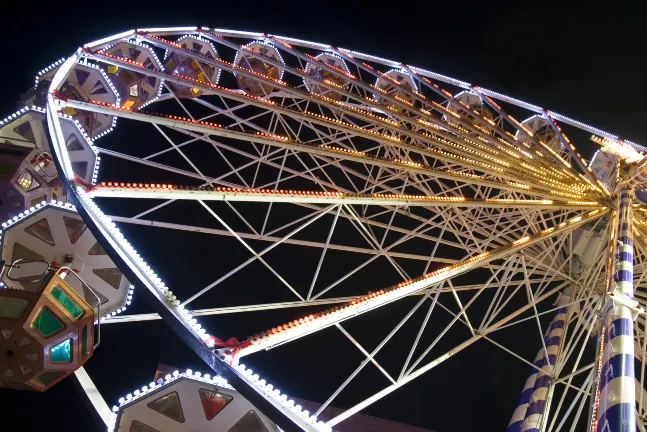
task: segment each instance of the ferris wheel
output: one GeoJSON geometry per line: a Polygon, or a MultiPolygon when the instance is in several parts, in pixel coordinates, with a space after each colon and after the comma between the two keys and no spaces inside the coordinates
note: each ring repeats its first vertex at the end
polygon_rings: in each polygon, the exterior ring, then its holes
{"type": "MultiPolygon", "coordinates": [[[[643,431],[647,416],[644,376],[647,339],[644,314],[647,241],[647,207],[635,193],[647,180],[644,147],[540,107],[424,69],[325,44],[259,33],[193,27],[132,30],[85,45],[63,62],[39,74],[33,104],[45,107],[52,153],[67,192],[94,238],[86,241],[88,248],[96,242],[126,277],[118,288],[126,292],[132,282],[145,295],[159,316],[116,315],[106,322],[136,324],[143,320],[163,318],[213,371],[264,413],[258,422],[273,422],[285,430],[329,431],[370,405],[425,375],[456,355],[468,355],[471,344],[492,344],[530,371],[527,382],[518,384],[519,404],[511,407],[510,431],[643,431]],[[362,361],[341,367],[335,388],[313,412],[307,412],[243,364],[289,344],[306,344],[335,331],[362,355],[362,361]],[[375,368],[384,384],[347,409],[327,418],[324,411],[346,390],[363,384],[359,377],[366,368],[375,368]],[[228,339],[198,322],[200,316],[215,315],[224,320],[234,313],[259,326],[255,332],[228,339]],[[518,336],[536,341],[537,355],[528,359],[498,340],[500,334],[524,327],[518,336]],[[566,133],[589,133],[602,149],[591,163],[584,159],[566,133]],[[138,239],[145,230],[177,249],[146,254],[138,239]],[[382,334],[372,335],[374,323],[395,309],[399,318],[382,334]],[[84,130],[85,142],[70,141],[70,124],[84,130]],[[197,261],[180,270],[172,259],[179,254],[197,261]],[[175,272],[191,273],[190,283],[180,285],[171,275],[175,272]],[[396,339],[401,356],[381,356],[396,339]]],[[[118,403],[115,422],[125,430],[154,431],[141,420],[121,414],[131,399],[118,403]]],[[[110,275],[94,272],[109,285],[110,275]]],[[[297,357],[293,367],[306,367],[297,357]]],[[[334,362],[353,361],[340,355],[334,362]]]]}

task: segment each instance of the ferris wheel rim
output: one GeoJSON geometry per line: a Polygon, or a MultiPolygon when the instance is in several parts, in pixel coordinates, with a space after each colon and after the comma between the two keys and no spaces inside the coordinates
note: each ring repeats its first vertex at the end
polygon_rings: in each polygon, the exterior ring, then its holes
{"type": "MultiPolygon", "coordinates": [[[[60,140],[59,132],[54,124],[58,121],[54,99],[49,94],[48,99],[48,115],[51,120],[50,135],[55,143],[55,162],[59,171],[66,173],[66,180],[64,184],[70,195],[74,197],[77,202],[77,207],[84,220],[88,218],[86,222],[95,235],[98,241],[107,243],[102,245],[107,252],[112,252],[111,258],[116,262],[120,262],[131,272],[128,276],[150,286],[155,284],[155,280],[150,277],[135,263],[129,264],[123,255],[117,251],[119,238],[109,233],[107,225],[103,223],[97,213],[84,197],[84,192],[74,188],[74,174],[65,157],[65,151],[64,140],[60,140]]],[[[67,67],[69,72],[75,63],[69,63],[71,56],[59,70],[56,77],[67,67]]],[[[173,28],[165,30],[184,34],[186,29],[182,28],[177,29],[173,28]]],[[[51,89],[55,89],[56,78],[52,82],[51,89]]],[[[180,313],[179,319],[186,321],[190,329],[191,327],[180,313]]],[[[242,375],[237,371],[233,371],[240,379],[242,375]]],[[[193,336],[197,336],[197,333],[193,332],[193,336]]],[[[204,353],[208,358],[211,355],[204,353]]],[[[122,33],[128,35],[132,33],[122,33]]]]}

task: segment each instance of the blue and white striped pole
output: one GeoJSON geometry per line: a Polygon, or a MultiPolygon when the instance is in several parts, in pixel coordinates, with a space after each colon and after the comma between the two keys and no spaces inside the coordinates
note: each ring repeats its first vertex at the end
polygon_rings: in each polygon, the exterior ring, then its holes
{"type": "Polygon", "coordinates": [[[563,335],[567,317],[567,307],[563,306],[569,302],[571,297],[570,289],[566,288],[558,299],[556,315],[544,335],[544,341],[546,352],[542,346],[533,363],[539,370],[534,368],[526,381],[519,401],[508,426],[506,432],[538,432],[542,422],[553,374],[563,335]]]}
{"type": "MultiPolygon", "coordinates": [[[[633,301],[633,245],[632,222],[632,192],[630,188],[622,187],[619,192],[617,226],[613,228],[617,234],[617,263],[614,274],[609,277],[615,277],[615,290],[611,296],[613,307],[608,310],[606,317],[604,354],[599,386],[600,390],[597,425],[597,432],[636,432],[634,353],[633,326],[633,312],[630,305],[633,301]]],[[[614,287],[613,280],[609,286],[614,287]]]]}

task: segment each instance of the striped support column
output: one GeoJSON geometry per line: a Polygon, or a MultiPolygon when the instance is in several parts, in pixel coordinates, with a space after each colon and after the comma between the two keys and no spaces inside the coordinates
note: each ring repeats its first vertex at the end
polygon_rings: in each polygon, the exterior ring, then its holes
{"type": "Polygon", "coordinates": [[[508,426],[506,432],[531,432],[538,431],[542,420],[548,392],[552,380],[552,376],[567,318],[567,307],[562,306],[569,302],[571,296],[570,289],[566,288],[557,301],[558,308],[556,314],[544,336],[544,341],[547,351],[547,356],[542,345],[533,363],[540,370],[533,368],[525,384],[519,401],[508,426]]]}
{"type": "Polygon", "coordinates": [[[647,162],[635,168],[627,177],[626,182],[628,188],[632,188],[636,187],[641,186],[647,182],[647,162]]]}
{"type": "Polygon", "coordinates": [[[606,316],[604,355],[599,387],[600,391],[597,432],[636,432],[634,355],[633,324],[632,310],[622,301],[633,299],[633,249],[632,226],[632,191],[627,188],[621,188],[619,195],[617,226],[617,256],[618,260],[615,273],[615,289],[614,296],[621,297],[621,301],[614,301],[606,316]]]}

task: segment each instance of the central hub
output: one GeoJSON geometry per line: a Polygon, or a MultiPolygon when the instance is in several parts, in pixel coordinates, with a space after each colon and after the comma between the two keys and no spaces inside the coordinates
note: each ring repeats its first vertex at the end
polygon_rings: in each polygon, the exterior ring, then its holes
{"type": "Polygon", "coordinates": [[[5,352],[5,356],[8,358],[12,358],[14,355],[13,351],[11,350],[6,350],[5,352]]]}

